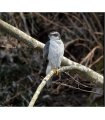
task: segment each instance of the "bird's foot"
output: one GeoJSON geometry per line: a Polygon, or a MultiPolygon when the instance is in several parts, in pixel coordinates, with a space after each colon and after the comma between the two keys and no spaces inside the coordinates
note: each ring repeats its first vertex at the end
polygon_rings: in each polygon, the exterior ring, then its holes
{"type": "Polygon", "coordinates": [[[59,70],[55,69],[54,69],[52,67],[52,70],[56,73],[57,73],[58,76],[59,70]]]}

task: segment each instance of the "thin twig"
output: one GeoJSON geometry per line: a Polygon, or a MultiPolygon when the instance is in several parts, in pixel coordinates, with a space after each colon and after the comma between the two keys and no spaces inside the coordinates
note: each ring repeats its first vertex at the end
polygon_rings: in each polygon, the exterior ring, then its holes
{"type": "Polygon", "coordinates": [[[92,58],[96,49],[101,49],[103,52],[103,48],[99,46],[97,46],[93,48],[88,54],[80,63],[81,64],[83,64],[89,57],[90,59],[90,55],[92,58]]]}
{"type": "Polygon", "coordinates": [[[87,92],[92,92],[93,93],[102,95],[103,94],[99,93],[92,91],[82,90],[84,89],[74,87],[70,85],[65,84],[58,82],[52,82],[58,84],[72,88],[76,89],[87,92]]]}
{"type": "Polygon", "coordinates": [[[85,85],[74,79],[68,72],[63,72],[66,74],[70,77],[77,83],[85,87],[87,87],[92,88],[92,87],[85,85]]]}
{"type": "Polygon", "coordinates": [[[82,40],[80,41],[85,41],[90,42],[93,46],[94,44],[91,40],[87,39],[81,39],[83,38],[79,39],[74,39],[70,41],[65,44],[65,50],[68,46],[69,45],[77,41],[82,40]]]}
{"type": "Polygon", "coordinates": [[[89,64],[89,68],[90,68],[95,64],[100,61],[103,57],[103,54],[102,56],[97,59],[97,60],[90,65],[89,64]]]}
{"type": "Polygon", "coordinates": [[[77,44],[74,45],[76,46],[80,45],[85,47],[90,51],[92,50],[86,45],[81,43],[77,43],[77,44]]]}

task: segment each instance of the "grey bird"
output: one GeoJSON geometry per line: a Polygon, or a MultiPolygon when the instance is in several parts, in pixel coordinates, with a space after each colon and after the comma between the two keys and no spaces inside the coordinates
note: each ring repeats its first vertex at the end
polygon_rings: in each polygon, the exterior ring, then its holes
{"type": "MultiPolygon", "coordinates": [[[[46,76],[52,69],[53,71],[58,73],[57,69],[60,67],[61,61],[63,57],[64,51],[64,45],[60,37],[60,34],[57,32],[50,32],[48,36],[50,39],[47,43],[46,41],[46,43],[43,50],[43,66],[46,70],[46,76]]],[[[48,80],[46,84],[46,87],[49,88],[51,87],[52,83],[52,78],[48,80]]]]}

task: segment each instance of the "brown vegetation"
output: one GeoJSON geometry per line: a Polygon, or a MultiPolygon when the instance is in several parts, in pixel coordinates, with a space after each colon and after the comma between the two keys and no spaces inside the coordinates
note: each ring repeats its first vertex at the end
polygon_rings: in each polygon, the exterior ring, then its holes
{"type": "MultiPolygon", "coordinates": [[[[44,43],[48,40],[47,36],[50,31],[56,31],[60,32],[63,41],[65,45],[65,52],[64,56],[74,61],[84,65],[103,75],[103,35],[103,13],[0,13],[0,18],[6,22],[12,25],[26,33],[31,36],[44,43]]],[[[28,47],[24,44],[19,42],[18,40],[13,38],[9,35],[0,31],[0,70],[1,68],[0,75],[0,106],[28,106],[29,103],[35,91],[41,80],[45,75],[44,71],[42,69],[42,55],[32,49],[28,47]]],[[[36,103],[36,106],[91,106],[89,105],[96,106],[103,106],[103,95],[97,95],[93,92],[98,92],[102,93],[103,89],[97,88],[91,83],[85,79],[83,79],[77,74],[69,72],[69,75],[64,73],[61,74],[61,79],[55,76],[52,89],[49,91],[43,89],[36,103]],[[86,92],[79,90],[82,89],[91,92],[86,92]],[[60,82],[60,84],[56,83],[60,82]]]]}

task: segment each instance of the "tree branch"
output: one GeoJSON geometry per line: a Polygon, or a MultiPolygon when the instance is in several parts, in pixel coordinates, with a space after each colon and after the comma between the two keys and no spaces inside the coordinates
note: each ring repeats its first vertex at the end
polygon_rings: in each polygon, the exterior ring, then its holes
{"type": "MultiPolygon", "coordinates": [[[[86,79],[88,78],[89,81],[95,83],[95,85],[102,87],[103,87],[103,76],[99,74],[98,74],[92,70],[84,66],[78,66],[78,67],[74,65],[69,66],[63,67],[59,69],[58,68],[59,72],[70,71],[72,71],[78,73],[79,73],[80,76],[86,79]]],[[[39,86],[36,91],[34,95],[33,94],[33,98],[32,98],[30,103],[28,107],[33,107],[33,106],[35,103],[42,89],[45,85],[48,80],[53,76],[54,76],[54,72],[52,69],[45,78],[44,78],[39,86]]]]}
{"type": "MultiPolygon", "coordinates": [[[[36,50],[41,53],[43,53],[44,44],[33,38],[26,34],[20,30],[12,26],[5,22],[0,19],[0,30],[9,34],[13,37],[24,43],[28,46],[36,50]]],[[[98,86],[103,87],[103,76],[96,72],[78,63],[74,62],[70,60],[65,57],[63,57],[62,61],[62,65],[65,66],[74,66],[72,65],[76,66],[74,67],[75,69],[71,71],[78,73],[79,73],[80,76],[83,77],[88,80],[94,83],[98,86]],[[93,81],[99,81],[98,83],[93,81]],[[82,74],[81,72],[82,70],[82,74]]]]}
{"type": "Polygon", "coordinates": [[[97,86],[103,88],[103,76],[94,71],[89,68],[86,68],[88,67],[81,65],[83,66],[76,64],[78,65],[72,65],[60,68],[59,71],[60,72],[67,71],[71,71],[75,73],[77,73],[83,78],[93,83],[97,86]]]}
{"type": "Polygon", "coordinates": [[[11,25],[5,22],[0,19],[0,30],[10,35],[20,41],[24,43],[28,46],[36,50],[37,50],[37,51],[42,53],[43,47],[44,49],[44,44],[40,42],[28,35],[23,32],[15,27],[14,27],[11,25]]]}
{"type": "Polygon", "coordinates": [[[54,71],[52,69],[42,81],[38,88],[37,89],[34,95],[33,94],[33,98],[32,98],[30,103],[28,107],[33,107],[33,106],[35,103],[42,89],[45,85],[48,80],[54,75],[54,71]]]}

